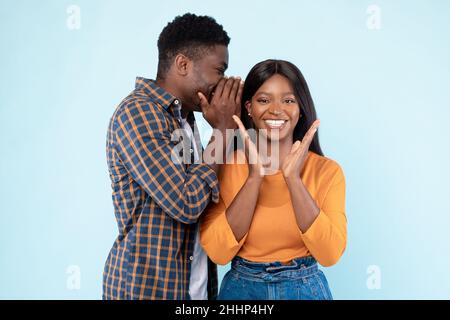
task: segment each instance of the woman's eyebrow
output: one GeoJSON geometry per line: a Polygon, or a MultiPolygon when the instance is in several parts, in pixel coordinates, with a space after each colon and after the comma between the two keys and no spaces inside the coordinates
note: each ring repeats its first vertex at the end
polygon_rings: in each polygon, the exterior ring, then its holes
{"type": "MultiPolygon", "coordinates": [[[[283,96],[290,95],[294,95],[294,93],[292,92],[287,92],[280,94],[283,96]]],[[[267,92],[261,91],[256,94],[272,95],[272,94],[267,92]]]]}

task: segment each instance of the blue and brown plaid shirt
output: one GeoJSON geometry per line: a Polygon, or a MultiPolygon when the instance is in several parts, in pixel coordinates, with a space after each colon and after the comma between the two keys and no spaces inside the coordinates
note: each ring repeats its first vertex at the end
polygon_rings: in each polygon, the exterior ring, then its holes
{"type": "MultiPolygon", "coordinates": [[[[177,129],[181,129],[181,101],[159,87],[151,80],[138,77],[136,81],[135,90],[120,103],[111,119],[107,135],[107,159],[113,192],[112,196],[119,234],[106,260],[103,278],[103,299],[190,299],[189,294],[190,265],[193,253],[197,221],[210,200],[217,202],[219,193],[217,177],[214,171],[206,164],[178,164],[171,159],[172,151],[177,142],[171,139],[172,132],[177,129]]],[[[217,268],[209,259],[208,268],[208,299],[214,299],[217,293],[217,268]]]]}

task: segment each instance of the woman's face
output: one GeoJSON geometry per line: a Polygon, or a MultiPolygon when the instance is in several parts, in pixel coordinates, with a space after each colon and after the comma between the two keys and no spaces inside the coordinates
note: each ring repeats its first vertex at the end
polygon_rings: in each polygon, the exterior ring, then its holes
{"type": "Polygon", "coordinates": [[[246,106],[257,130],[262,129],[267,129],[267,138],[272,139],[277,139],[281,141],[287,138],[292,139],[294,129],[300,117],[300,109],[292,87],[288,79],[281,75],[277,74],[266,80],[253,96],[251,100],[246,102],[246,106]]]}

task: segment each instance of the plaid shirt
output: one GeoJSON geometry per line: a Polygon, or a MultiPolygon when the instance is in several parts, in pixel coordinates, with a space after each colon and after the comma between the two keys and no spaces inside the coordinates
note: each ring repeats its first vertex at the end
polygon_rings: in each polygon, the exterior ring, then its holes
{"type": "MultiPolygon", "coordinates": [[[[134,91],[120,103],[111,119],[107,136],[107,159],[113,192],[112,196],[119,233],[106,260],[103,278],[103,299],[190,299],[189,294],[190,265],[193,253],[197,221],[210,200],[218,202],[218,183],[216,173],[207,164],[176,164],[171,158],[172,151],[177,142],[172,142],[171,133],[176,129],[181,129],[181,102],[150,80],[138,77],[134,91]]],[[[217,271],[216,266],[208,259],[208,299],[215,299],[217,292],[217,271]]]]}

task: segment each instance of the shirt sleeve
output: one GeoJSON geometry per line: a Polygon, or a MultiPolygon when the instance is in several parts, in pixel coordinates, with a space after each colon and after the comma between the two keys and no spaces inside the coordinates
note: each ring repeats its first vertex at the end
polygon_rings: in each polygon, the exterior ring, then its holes
{"type": "Polygon", "coordinates": [[[345,250],[347,239],[347,221],[345,213],[345,178],[340,167],[334,176],[330,187],[321,206],[319,214],[307,231],[303,233],[300,231],[302,238],[306,246],[312,255],[322,266],[327,267],[336,264],[345,250]]]}
{"type": "Polygon", "coordinates": [[[227,209],[222,197],[219,197],[219,202],[216,204],[211,203],[207,208],[204,215],[202,215],[200,227],[200,242],[205,251],[212,261],[217,264],[222,265],[229,263],[238,252],[246,240],[248,233],[238,242],[235,237],[226,217],[226,209],[227,209]]]}
{"type": "Polygon", "coordinates": [[[157,106],[146,102],[134,102],[127,106],[116,116],[113,128],[115,149],[129,174],[162,209],[168,215],[179,222],[189,224],[197,222],[199,217],[211,199],[216,202],[218,201],[218,181],[215,173],[207,164],[191,164],[188,168],[183,164],[172,160],[172,152],[175,147],[175,143],[171,141],[171,135],[164,115],[164,111],[157,106]]]}

